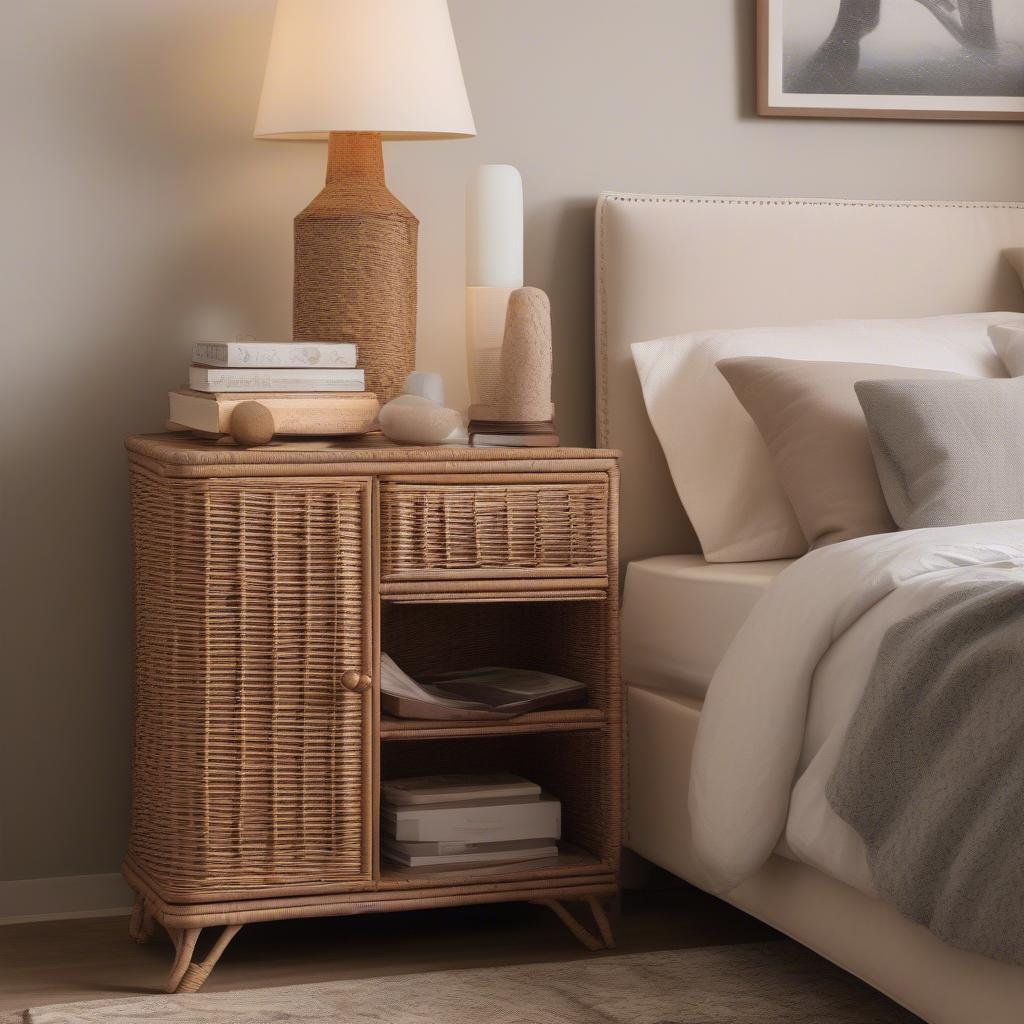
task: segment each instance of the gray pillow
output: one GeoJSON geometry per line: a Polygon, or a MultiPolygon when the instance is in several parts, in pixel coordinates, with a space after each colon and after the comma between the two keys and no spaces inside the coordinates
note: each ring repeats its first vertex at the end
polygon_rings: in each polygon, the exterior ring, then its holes
{"type": "Polygon", "coordinates": [[[890,513],[900,529],[950,526],[1024,518],[1024,378],[1002,379],[860,381],[854,387],[865,414],[875,464],[890,513]]]}

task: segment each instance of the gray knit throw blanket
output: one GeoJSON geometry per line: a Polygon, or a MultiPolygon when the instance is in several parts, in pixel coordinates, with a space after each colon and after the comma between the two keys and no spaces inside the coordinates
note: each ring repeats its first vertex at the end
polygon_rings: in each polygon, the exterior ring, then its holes
{"type": "Polygon", "coordinates": [[[861,703],[851,723],[838,766],[828,784],[827,795],[833,809],[863,837],[877,894],[913,921],[923,924],[948,944],[1008,962],[1024,965],[1024,582],[973,582],[924,611],[893,626],[886,634],[861,703]]]}

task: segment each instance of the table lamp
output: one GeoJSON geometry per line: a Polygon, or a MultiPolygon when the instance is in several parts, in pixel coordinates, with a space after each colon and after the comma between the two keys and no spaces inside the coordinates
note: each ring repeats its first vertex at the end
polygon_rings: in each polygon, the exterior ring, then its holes
{"type": "Polygon", "coordinates": [[[261,139],[328,140],[326,188],[295,218],[294,339],[356,342],[369,389],[385,401],[401,393],[407,374],[415,369],[417,250],[418,219],[385,187],[382,140],[465,138],[476,134],[446,0],[278,0],[255,132],[261,139]]]}

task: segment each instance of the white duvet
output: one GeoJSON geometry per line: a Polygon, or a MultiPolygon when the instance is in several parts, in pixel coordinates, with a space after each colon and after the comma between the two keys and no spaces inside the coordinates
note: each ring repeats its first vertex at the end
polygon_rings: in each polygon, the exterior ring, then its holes
{"type": "Polygon", "coordinates": [[[873,892],[862,841],[831,809],[824,790],[837,764],[847,727],[864,691],[882,639],[889,626],[933,604],[955,586],[980,578],[1005,579],[1007,573],[1024,574],[1024,519],[1010,522],[914,531],[862,538],[809,553],[783,572],[760,601],[731,646],[712,680],[701,716],[693,761],[689,799],[695,850],[719,892],[730,890],[756,871],[777,850],[868,893],[873,892]]]}

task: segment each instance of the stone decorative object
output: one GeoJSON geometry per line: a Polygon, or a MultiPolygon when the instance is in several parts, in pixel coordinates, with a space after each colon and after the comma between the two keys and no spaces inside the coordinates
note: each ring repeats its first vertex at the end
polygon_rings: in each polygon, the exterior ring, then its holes
{"type": "Polygon", "coordinates": [[[443,382],[439,374],[415,372],[408,376],[404,393],[382,407],[379,416],[380,429],[392,441],[403,444],[465,444],[468,439],[462,416],[458,411],[444,406],[443,382]]]}
{"type": "Polygon", "coordinates": [[[551,391],[552,377],[552,338],[550,302],[545,292],[532,286],[513,291],[509,300],[501,359],[501,392],[496,419],[519,422],[551,420],[552,415],[551,391]]]}
{"type": "Polygon", "coordinates": [[[509,296],[500,360],[500,381],[492,403],[470,406],[469,436],[472,444],[490,446],[533,447],[557,446],[559,442],[554,423],[554,411],[551,399],[552,385],[552,336],[550,302],[545,292],[532,286],[513,290],[509,296]]]}

